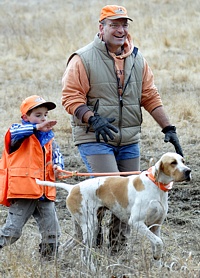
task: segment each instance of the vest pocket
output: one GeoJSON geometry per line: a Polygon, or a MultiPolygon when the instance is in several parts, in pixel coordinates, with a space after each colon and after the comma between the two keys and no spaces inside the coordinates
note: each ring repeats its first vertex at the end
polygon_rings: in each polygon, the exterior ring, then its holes
{"type": "Polygon", "coordinates": [[[36,185],[35,178],[41,179],[43,176],[43,171],[40,169],[35,169],[23,167],[11,167],[13,168],[9,168],[8,175],[8,198],[33,198],[35,199],[40,197],[43,193],[43,188],[37,184],[36,185]]]}
{"type": "Polygon", "coordinates": [[[26,168],[25,166],[25,168],[21,167],[20,168],[16,167],[17,168],[10,168],[9,171],[9,176],[12,177],[25,177],[38,178],[42,178],[43,176],[43,170],[41,169],[26,168]]]}

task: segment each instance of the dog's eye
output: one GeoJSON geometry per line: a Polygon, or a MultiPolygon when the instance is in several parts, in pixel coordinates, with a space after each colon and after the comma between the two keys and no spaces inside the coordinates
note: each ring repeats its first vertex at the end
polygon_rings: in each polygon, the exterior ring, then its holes
{"type": "Polygon", "coordinates": [[[177,165],[177,161],[175,160],[171,162],[171,165],[177,165]]]}

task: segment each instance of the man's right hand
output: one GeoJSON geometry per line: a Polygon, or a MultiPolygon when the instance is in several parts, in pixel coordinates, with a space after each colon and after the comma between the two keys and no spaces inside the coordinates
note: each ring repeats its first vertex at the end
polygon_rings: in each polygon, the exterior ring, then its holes
{"type": "MultiPolygon", "coordinates": [[[[114,138],[114,136],[111,130],[116,133],[118,133],[118,131],[116,127],[110,124],[113,123],[115,120],[115,118],[106,118],[102,117],[97,113],[95,111],[94,116],[91,116],[88,121],[89,127],[91,127],[94,129],[96,137],[97,142],[100,142],[100,135],[102,136],[104,141],[107,142],[108,142],[108,140],[107,135],[112,141],[114,138]]],[[[87,131],[88,133],[88,130],[87,131]]]]}

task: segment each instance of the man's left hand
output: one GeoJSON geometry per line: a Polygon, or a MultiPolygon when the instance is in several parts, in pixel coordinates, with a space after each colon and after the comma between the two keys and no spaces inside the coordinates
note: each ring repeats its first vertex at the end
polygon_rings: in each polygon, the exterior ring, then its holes
{"type": "Polygon", "coordinates": [[[179,140],[176,133],[176,127],[174,126],[166,126],[162,131],[165,135],[164,142],[169,142],[173,144],[175,148],[176,152],[177,153],[181,155],[183,158],[183,154],[182,149],[180,145],[179,140]]]}

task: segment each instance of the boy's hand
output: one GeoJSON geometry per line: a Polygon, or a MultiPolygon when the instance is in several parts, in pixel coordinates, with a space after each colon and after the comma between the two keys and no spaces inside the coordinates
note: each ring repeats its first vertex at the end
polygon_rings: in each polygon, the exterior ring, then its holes
{"type": "Polygon", "coordinates": [[[36,123],[36,128],[37,130],[46,132],[51,130],[53,127],[54,126],[56,125],[57,121],[53,120],[49,120],[45,121],[43,123],[37,124],[36,123]]]}
{"type": "Polygon", "coordinates": [[[62,170],[62,168],[58,165],[54,164],[56,165],[53,165],[54,175],[55,173],[55,178],[58,179],[62,177],[62,173],[58,170],[62,170]]]}

